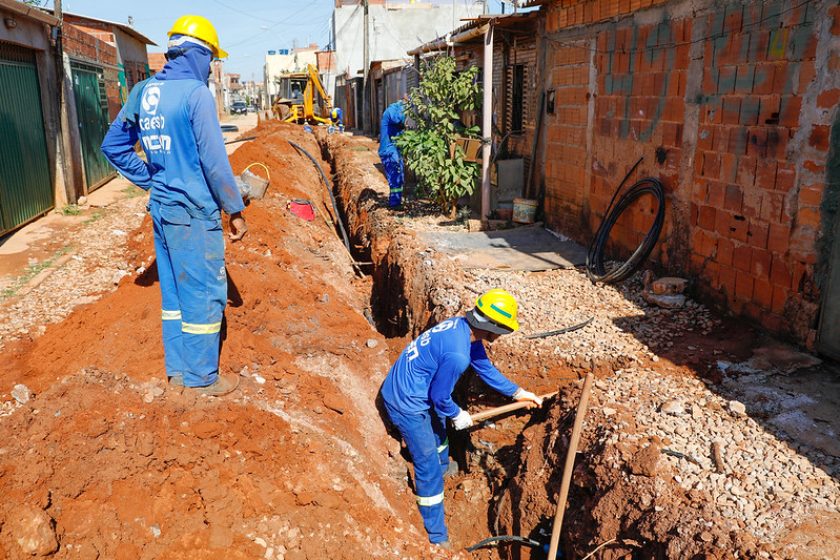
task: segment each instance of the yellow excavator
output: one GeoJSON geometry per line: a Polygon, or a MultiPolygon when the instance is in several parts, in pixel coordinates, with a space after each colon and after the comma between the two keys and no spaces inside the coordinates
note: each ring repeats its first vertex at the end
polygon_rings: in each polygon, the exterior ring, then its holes
{"type": "Polygon", "coordinates": [[[275,117],[285,122],[304,124],[324,123],[328,125],[332,124],[330,114],[332,109],[331,98],[327,94],[322,84],[316,68],[310,64],[305,72],[287,74],[274,79],[279,88],[279,94],[272,106],[272,111],[275,117]]]}

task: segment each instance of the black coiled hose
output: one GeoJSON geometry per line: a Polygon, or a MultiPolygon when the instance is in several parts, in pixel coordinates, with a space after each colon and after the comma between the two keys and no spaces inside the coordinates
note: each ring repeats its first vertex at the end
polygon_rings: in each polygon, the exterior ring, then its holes
{"type": "Polygon", "coordinates": [[[631,169],[622,181],[612,198],[602,221],[590,245],[586,263],[587,274],[592,283],[616,283],[626,280],[640,267],[656,245],[664,223],[665,213],[665,197],[663,185],[658,179],[650,177],[639,180],[615,202],[618,195],[627,179],[641,161],[641,158],[631,169]],[[627,261],[615,268],[607,271],[604,265],[604,251],[611,231],[621,214],[637,200],[646,195],[652,195],[657,199],[658,207],[653,224],[641,243],[627,261]]]}

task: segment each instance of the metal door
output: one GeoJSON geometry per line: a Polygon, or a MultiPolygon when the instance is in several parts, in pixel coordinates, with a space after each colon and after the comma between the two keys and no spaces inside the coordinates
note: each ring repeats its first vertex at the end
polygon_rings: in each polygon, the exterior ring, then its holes
{"type": "Polygon", "coordinates": [[[0,233],[7,232],[48,211],[53,205],[52,181],[46,142],[39,81],[33,51],[0,41],[0,227],[0,233]]]}
{"type": "Polygon", "coordinates": [[[85,180],[86,191],[90,192],[99,186],[116,173],[102,154],[100,147],[108,128],[108,111],[103,70],[95,66],[79,63],[72,61],[71,66],[75,102],[81,145],[81,150],[85,180]]]}

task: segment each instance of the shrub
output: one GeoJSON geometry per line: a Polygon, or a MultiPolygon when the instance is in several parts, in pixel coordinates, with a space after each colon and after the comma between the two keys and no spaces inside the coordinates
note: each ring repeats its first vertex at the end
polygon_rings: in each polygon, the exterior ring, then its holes
{"type": "Polygon", "coordinates": [[[427,192],[439,205],[442,211],[447,212],[454,218],[458,198],[472,194],[475,188],[479,166],[475,163],[464,161],[465,154],[459,146],[455,146],[454,157],[450,156],[450,147],[457,136],[477,138],[479,131],[478,126],[466,127],[459,122],[459,116],[462,112],[476,110],[481,94],[481,88],[477,81],[478,67],[471,67],[462,71],[457,71],[454,57],[440,57],[423,63],[419,85],[410,92],[406,112],[407,118],[414,122],[414,127],[406,130],[394,140],[405,159],[407,167],[415,173],[419,187],[427,192]]]}

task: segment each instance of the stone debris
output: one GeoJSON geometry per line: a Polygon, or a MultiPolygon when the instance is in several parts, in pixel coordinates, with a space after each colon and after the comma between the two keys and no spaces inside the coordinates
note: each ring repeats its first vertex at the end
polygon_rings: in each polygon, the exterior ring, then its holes
{"type": "Polygon", "coordinates": [[[672,399],[667,401],[666,401],[661,405],[660,410],[662,413],[677,416],[679,416],[685,413],[685,408],[682,401],[677,399],[672,399]]]}
{"type": "Polygon", "coordinates": [[[488,270],[467,271],[474,278],[461,293],[463,310],[472,305],[476,294],[491,288],[502,286],[516,296],[519,304],[521,330],[493,344],[506,354],[528,357],[527,363],[511,363],[512,367],[531,367],[536,364],[566,363],[570,367],[587,368],[603,363],[613,370],[643,363],[645,359],[658,361],[657,352],[671,348],[674,340],[689,332],[706,335],[720,324],[706,307],[688,299],[682,308],[664,309],[646,302],[643,296],[641,273],[619,286],[592,284],[585,275],[575,270],[557,269],[543,272],[527,272],[488,270]],[[526,339],[525,335],[559,329],[578,324],[594,316],[594,320],[586,326],[571,333],[537,339],[526,339]]]}
{"type": "MultiPolygon", "coordinates": [[[[25,336],[43,334],[38,328],[63,320],[77,306],[91,301],[104,292],[112,290],[122,277],[149,263],[129,263],[125,261],[126,248],[129,238],[124,231],[132,231],[140,225],[145,215],[142,211],[146,202],[146,196],[124,198],[90,215],[77,234],[84,239],[64,249],[73,253],[70,259],[56,259],[51,266],[55,268],[42,282],[23,293],[14,293],[4,299],[0,299],[0,313],[5,318],[0,324],[0,349],[8,342],[25,336]],[[119,229],[124,235],[111,234],[119,229]]],[[[35,260],[30,267],[39,265],[35,260]]]]}
{"type": "Polygon", "coordinates": [[[24,384],[16,384],[11,391],[11,395],[18,403],[22,405],[28,403],[33,395],[32,391],[24,384]]]}
{"type": "Polygon", "coordinates": [[[9,523],[11,536],[18,545],[23,555],[36,556],[48,556],[55,552],[59,546],[55,532],[53,519],[43,510],[31,505],[22,505],[16,511],[9,523]]]}
{"type": "Polygon", "coordinates": [[[746,406],[742,403],[736,400],[731,400],[733,401],[729,401],[728,406],[729,411],[738,416],[746,416],[746,406]]]}
{"type": "MultiPolygon", "coordinates": [[[[840,457],[830,456],[806,446],[790,444],[783,433],[774,433],[772,427],[743,415],[745,404],[710,391],[702,381],[689,377],[664,376],[645,367],[623,370],[604,380],[610,387],[605,391],[593,391],[593,398],[604,404],[620,403],[632,412],[632,417],[620,413],[602,424],[606,431],[600,437],[603,444],[644,444],[653,440],[663,441],[669,449],[678,450],[684,457],[663,454],[656,470],[657,476],[674,478],[690,497],[693,491],[708,492],[708,497],[697,495],[697,499],[714,503],[720,515],[764,540],[771,541],[784,528],[820,510],[840,512],[840,457]],[[662,410],[670,402],[692,403],[691,412],[682,415],[664,414],[662,410]],[[631,433],[624,429],[632,419],[636,429],[631,433]]],[[[629,463],[632,471],[649,476],[638,456],[629,463]]]]}
{"type": "Polygon", "coordinates": [[[653,281],[651,284],[651,291],[657,295],[676,295],[683,294],[687,285],[687,280],[682,278],[672,277],[664,277],[653,281]]]}

